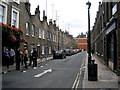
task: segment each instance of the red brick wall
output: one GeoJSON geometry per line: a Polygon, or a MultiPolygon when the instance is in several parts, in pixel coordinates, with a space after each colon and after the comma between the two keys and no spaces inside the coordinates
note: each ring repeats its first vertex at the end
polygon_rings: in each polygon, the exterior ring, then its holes
{"type": "Polygon", "coordinates": [[[79,39],[75,39],[77,42],[77,47],[78,49],[82,49],[87,50],[87,39],[77,38],[79,39]]]}

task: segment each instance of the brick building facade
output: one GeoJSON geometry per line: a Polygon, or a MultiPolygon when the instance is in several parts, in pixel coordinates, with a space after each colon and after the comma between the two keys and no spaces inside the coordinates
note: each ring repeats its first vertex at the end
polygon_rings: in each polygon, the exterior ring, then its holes
{"type": "Polygon", "coordinates": [[[120,2],[101,2],[103,3],[99,3],[99,12],[98,10],[97,14],[93,28],[91,36],[91,40],[92,48],[98,56],[104,63],[107,66],[112,70],[118,74],[120,74],[120,24],[119,26],[120,22],[120,2]]]}
{"type": "MultiPolygon", "coordinates": [[[[51,19],[50,19],[48,24],[47,19],[47,17],[45,15],[45,11],[43,11],[43,21],[40,20],[40,13],[39,6],[37,6],[36,10],[34,15],[31,15],[30,11],[31,7],[30,8],[31,4],[30,5],[29,0],[26,0],[26,2],[20,2],[20,0],[13,0],[13,2],[7,2],[10,0],[4,0],[0,1],[0,22],[4,23],[5,24],[9,24],[7,25],[13,26],[13,24],[16,28],[20,28],[25,31],[23,36],[24,36],[27,42],[23,43],[20,43],[20,47],[23,52],[24,47],[26,46],[28,47],[29,55],[31,51],[35,47],[38,53],[38,57],[41,58],[47,57],[52,55],[52,51],[55,50],[66,49],[69,42],[70,47],[76,48],[76,42],[73,38],[72,36],[65,32],[60,29],[56,25],[56,21],[52,22],[54,21],[51,19]],[[68,43],[65,42],[68,41],[68,43]]],[[[3,48],[7,48],[10,46],[3,46],[3,48]]],[[[15,49],[17,48],[12,47],[15,49]]]]}
{"type": "Polygon", "coordinates": [[[80,49],[87,50],[87,41],[86,34],[85,36],[82,32],[80,36],[79,34],[76,38],[74,38],[77,42],[77,48],[80,49]]]}

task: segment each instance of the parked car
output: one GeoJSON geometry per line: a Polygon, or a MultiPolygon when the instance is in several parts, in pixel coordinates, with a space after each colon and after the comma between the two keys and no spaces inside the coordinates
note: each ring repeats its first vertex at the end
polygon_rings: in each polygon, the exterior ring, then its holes
{"type": "Polygon", "coordinates": [[[59,50],[55,51],[55,53],[53,55],[53,59],[58,58],[63,58],[61,59],[66,58],[66,54],[64,50],[59,50]]]}
{"type": "Polygon", "coordinates": [[[72,50],[69,49],[65,49],[66,55],[72,55],[72,50]]]}
{"type": "Polygon", "coordinates": [[[73,51],[74,54],[77,54],[77,50],[75,48],[73,51]]]}

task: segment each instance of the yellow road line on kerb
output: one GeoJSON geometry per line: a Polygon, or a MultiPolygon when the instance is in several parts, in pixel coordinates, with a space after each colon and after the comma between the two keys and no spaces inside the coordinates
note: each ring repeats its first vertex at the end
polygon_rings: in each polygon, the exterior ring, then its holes
{"type": "Polygon", "coordinates": [[[86,55],[85,55],[82,61],[81,68],[80,66],[80,71],[77,75],[72,87],[72,89],[73,90],[74,87],[75,89],[76,90],[77,90],[80,80],[80,77],[82,73],[82,68],[84,64],[85,58],[86,55]],[[75,86],[76,84],[76,87],[75,86]]]}
{"type": "Polygon", "coordinates": [[[80,72],[78,80],[76,86],[75,90],[77,90],[79,84],[81,73],[82,70],[80,68],[80,72]]]}
{"type": "Polygon", "coordinates": [[[76,78],[73,84],[72,89],[74,88],[77,81],[78,77],[79,74],[77,74],[76,78]]]}

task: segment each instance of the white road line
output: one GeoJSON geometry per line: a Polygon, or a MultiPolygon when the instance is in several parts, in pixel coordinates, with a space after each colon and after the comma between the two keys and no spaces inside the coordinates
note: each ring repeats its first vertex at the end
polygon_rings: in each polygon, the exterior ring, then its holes
{"type": "Polygon", "coordinates": [[[34,76],[36,78],[40,77],[49,72],[52,72],[52,69],[47,69],[49,70],[46,70],[43,72],[34,76]]]}

